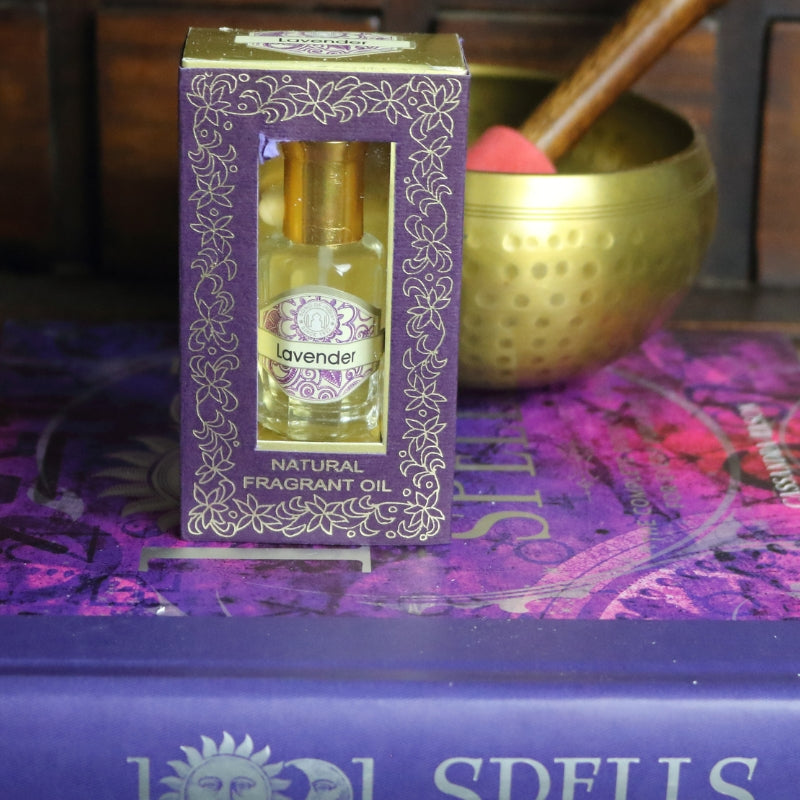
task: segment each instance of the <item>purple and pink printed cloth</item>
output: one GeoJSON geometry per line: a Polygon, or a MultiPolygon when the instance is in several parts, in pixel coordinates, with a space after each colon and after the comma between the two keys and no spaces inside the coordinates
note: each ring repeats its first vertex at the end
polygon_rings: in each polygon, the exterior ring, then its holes
{"type": "MultiPolygon", "coordinates": [[[[425,547],[305,547],[300,534],[283,545],[199,544],[178,539],[178,372],[176,330],[170,325],[5,324],[0,343],[0,614],[183,616],[330,615],[384,617],[435,615],[466,618],[775,620],[800,617],[800,369],[792,342],[780,335],[667,331],[654,335],[637,351],[592,375],[561,386],[515,393],[463,393],[459,400],[452,543],[425,547]]],[[[323,511],[308,524],[324,531],[323,511]]]]}

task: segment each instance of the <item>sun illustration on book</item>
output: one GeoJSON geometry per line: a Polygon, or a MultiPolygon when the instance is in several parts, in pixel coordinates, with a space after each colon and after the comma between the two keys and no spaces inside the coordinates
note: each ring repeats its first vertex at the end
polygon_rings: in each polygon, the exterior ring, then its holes
{"type": "Polygon", "coordinates": [[[160,800],[210,800],[214,798],[234,798],[238,800],[291,800],[279,790],[288,788],[290,782],[276,777],[284,767],[283,762],[268,764],[271,753],[269,745],[255,753],[253,742],[248,734],[238,746],[232,736],[225,731],[219,747],[210,737],[202,736],[202,752],[191,746],[181,746],[186,757],[185,761],[175,760],[167,763],[177,774],[161,779],[171,790],[161,795],[160,800]]]}
{"type": "MultiPolygon", "coordinates": [[[[140,436],[135,439],[136,444],[124,450],[111,453],[109,457],[121,463],[94,473],[96,477],[114,478],[121,481],[102,492],[101,496],[121,496],[129,499],[120,513],[124,517],[139,513],[160,513],[156,523],[162,532],[179,525],[180,476],[179,471],[179,447],[177,438],[154,436],[140,436]]],[[[177,421],[176,400],[172,400],[171,417],[177,421]]]]}
{"type": "Polygon", "coordinates": [[[113,477],[121,481],[102,492],[100,496],[121,496],[130,498],[121,511],[121,516],[125,517],[140,513],[160,512],[157,523],[160,530],[167,531],[179,523],[179,453],[177,443],[172,439],[151,436],[138,438],[139,447],[113,453],[111,457],[123,463],[95,473],[97,477],[113,477]]]}

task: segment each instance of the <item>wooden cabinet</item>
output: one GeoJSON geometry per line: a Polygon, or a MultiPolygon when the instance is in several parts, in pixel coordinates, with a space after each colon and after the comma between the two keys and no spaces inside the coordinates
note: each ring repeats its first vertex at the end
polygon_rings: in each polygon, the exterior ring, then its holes
{"type": "MultiPolygon", "coordinates": [[[[0,114],[4,122],[0,143],[0,269],[36,258],[57,270],[76,263],[95,275],[175,279],[177,240],[177,70],[182,40],[189,25],[228,25],[244,27],[459,32],[470,61],[527,67],[563,75],[631,5],[629,0],[299,0],[291,5],[271,0],[124,0],[9,0],[0,9],[0,114]]],[[[717,161],[721,191],[719,231],[703,277],[710,282],[741,283],[755,280],[774,285],[800,284],[800,238],[793,211],[800,192],[797,151],[800,125],[800,0],[729,0],[729,4],[690,31],[634,88],[685,113],[706,133],[717,161]]]]}
{"type": "Polygon", "coordinates": [[[761,280],[768,285],[800,284],[800,226],[797,209],[800,198],[800,21],[775,21],[768,33],[768,56],[764,87],[765,97],[759,184],[760,201],[758,205],[757,234],[756,247],[761,268],[761,280]]]}
{"type": "Polygon", "coordinates": [[[53,182],[52,142],[49,122],[51,109],[47,61],[47,33],[44,10],[35,4],[18,7],[0,7],[0,118],[2,125],[0,141],[0,242],[4,243],[8,261],[22,264],[45,257],[47,253],[52,222],[51,194],[53,182]]]}

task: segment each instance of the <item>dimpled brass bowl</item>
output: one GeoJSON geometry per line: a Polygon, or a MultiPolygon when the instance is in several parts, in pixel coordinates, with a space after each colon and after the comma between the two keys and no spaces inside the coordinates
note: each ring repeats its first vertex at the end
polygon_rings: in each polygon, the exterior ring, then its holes
{"type": "MultiPolygon", "coordinates": [[[[680,116],[642,98],[627,94],[606,113],[558,166],[558,175],[516,175],[467,172],[459,372],[461,385],[488,388],[532,387],[570,378],[610,362],[630,350],[665,322],[692,284],[711,239],[716,219],[716,182],[710,154],[701,135],[680,116]]],[[[470,136],[475,137],[490,124],[517,125],[554,84],[544,78],[517,71],[473,67],[470,136]]]]}

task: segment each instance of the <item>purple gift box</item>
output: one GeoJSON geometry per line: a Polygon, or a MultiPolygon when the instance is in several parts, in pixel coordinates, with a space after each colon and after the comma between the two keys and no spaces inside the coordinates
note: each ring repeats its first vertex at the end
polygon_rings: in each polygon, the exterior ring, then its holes
{"type": "Polygon", "coordinates": [[[469,76],[457,36],[191,29],[187,37],[180,72],[181,178],[181,468],[183,537],[192,540],[309,544],[435,544],[448,541],[453,482],[461,251],[469,76]]]}

